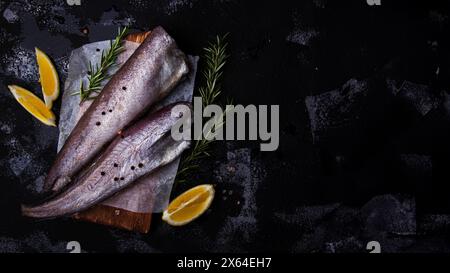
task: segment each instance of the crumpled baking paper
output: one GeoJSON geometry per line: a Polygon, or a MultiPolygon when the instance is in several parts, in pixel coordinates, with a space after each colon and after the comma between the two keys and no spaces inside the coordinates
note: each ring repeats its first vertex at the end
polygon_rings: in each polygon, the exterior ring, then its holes
{"type": "MultiPolygon", "coordinates": [[[[102,51],[110,48],[110,41],[102,41],[85,45],[72,51],[69,62],[68,76],[65,82],[62,100],[59,124],[59,128],[58,153],[65,141],[80,118],[92,102],[88,100],[80,104],[80,95],[72,95],[80,90],[81,81],[86,87],[88,82],[87,73],[90,61],[93,65],[100,63],[101,55],[102,51]]],[[[179,158],[138,181],[131,186],[102,202],[102,204],[135,212],[144,213],[154,212],[158,213],[163,211],[168,206],[171,191],[178,167],[179,163],[179,158]]],[[[198,60],[198,56],[188,56],[188,60],[190,71],[185,79],[163,100],[151,108],[155,110],[165,106],[171,103],[182,101],[192,102],[193,92],[198,60]]],[[[118,56],[117,65],[110,70],[110,74],[115,73],[120,66],[128,59],[140,44],[134,42],[124,41],[124,51],[118,56]]]]}

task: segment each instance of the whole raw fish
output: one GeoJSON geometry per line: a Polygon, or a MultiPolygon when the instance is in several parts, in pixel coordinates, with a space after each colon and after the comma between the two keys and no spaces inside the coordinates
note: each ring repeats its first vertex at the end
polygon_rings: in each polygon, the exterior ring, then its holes
{"type": "Polygon", "coordinates": [[[22,213],[26,216],[40,218],[56,217],[75,213],[86,209],[119,191],[158,168],[167,164],[174,160],[189,146],[189,142],[184,140],[176,141],[171,137],[171,127],[183,116],[190,115],[189,107],[184,107],[172,116],[172,109],[178,105],[190,106],[186,103],[178,103],[167,106],[160,110],[145,117],[116,137],[113,141],[94,161],[87,170],[82,172],[67,189],[52,199],[40,205],[32,207],[22,206],[22,213]]]}
{"type": "Polygon", "coordinates": [[[178,49],[175,42],[165,31],[162,27],[156,27],[151,33],[117,72],[112,77],[79,121],[65,142],[46,178],[44,185],[44,190],[57,192],[71,182],[71,178],[90,162],[101,150],[109,142],[126,126],[140,115],[154,103],[166,96],[188,71],[185,55],[178,49]]]}

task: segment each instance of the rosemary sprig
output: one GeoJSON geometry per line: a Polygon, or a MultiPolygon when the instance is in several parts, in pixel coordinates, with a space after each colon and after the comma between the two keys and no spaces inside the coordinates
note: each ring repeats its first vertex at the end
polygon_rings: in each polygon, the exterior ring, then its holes
{"type": "Polygon", "coordinates": [[[208,46],[203,50],[205,51],[206,69],[202,72],[205,79],[205,85],[200,87],[199,92],[202,98],[203,106],[206,106],[215,102],[216,98],[220,95],[221,91],[218,81],[222,75],[222,69],[226,62],[228,56],[225,51],[226,51],[227,44],[225,41],[228,34],[221,36],[216,36],[215,42],[210,42],[208,46]]]}
{"type": "Polygon", "coordinates": [[[95,98],[102,88],[102,82],[105,80],[110,78],[111,76],[108,71],[116,62],[118,56],[123,50],[122,41],[128,31],[127,26],[122,29],[118,29],[118,34],[114,40],[110,42],[110,49],[102,51],[100,65],[93,65],[90,61],[88,69],[88,85],[85,90],[83,82],[81,79],[80,90],[72,95],[80,95],[82,101],[91,99],[95,98]]]}
{"type": "MultiPolygon", "coordinates": [[[[226,39],[228,34],[221,36],[216,36],[215,41],[209,43],[209,45],[204,49],[205,53],[205,63],[206,67],[202,74],[203,74],[205,84],[198,89],[202,99],[203,107],[215,103],[221,92],[221,88],[219,82],[222,76],[222,71],[228,57],[226,53],[227,44],[226,39]]],[[[198,161],[209,156],[210,143],[214,140],[207,140],[205,137],[200,140],[195,140],[193,147],[188,154],[184,157],[182,159],[179,170],[177,174],[177,182],[183,182],[187,173],[199,167],[198,161]]],[[[210,128],[209,132],[204,132],[204,135],[209,135],[213,133],[212,130],[218,130],[223,125],[223,121],[217,128],[210,128]]],[[[221,118],[223,119],[226,114],[226,111],[221,118]]]]}

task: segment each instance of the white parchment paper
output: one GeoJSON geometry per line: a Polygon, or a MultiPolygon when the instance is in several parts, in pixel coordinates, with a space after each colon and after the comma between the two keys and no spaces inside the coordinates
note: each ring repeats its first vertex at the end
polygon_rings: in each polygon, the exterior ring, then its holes
{"type": "MultiPolygon", "coordinates": [[[[89,63],[98,64],[101,58],[101,51],[110,48],[110,41],[102,41],[85,45],[72,51],[69,62],[68,76],[65,82],[62,100],[59,124],[59,128],[58,153],[65,141],[83,113],[87,110],[92,101],[86,101],[80,104],[80,97],[72,94],[79,90],[82,80],[87,85],[87,74],[89,63]]],[[[150,212],[161,212],[167,207],[169,200],[171,191],[178,167],[179,163],[179,158],[169,164],[155,171],[149,175],[137,181],[129,187],[116,194],[103,202],[103,204],[135,212],[147,213],[150,212]]],[[[155,105],[152,109],[157,109],[174,102],[185,101],[191,102],[192,100],[198,57],[196,56],[188,56],[190,71],[186,78],[163,100],[155,105]]],[[[129,58],[139,45],[138,43],[126,41],[124,43],[125,50],[119,55],[116,66],[112,68],[110,73],[113,73],[129,58]]]]}

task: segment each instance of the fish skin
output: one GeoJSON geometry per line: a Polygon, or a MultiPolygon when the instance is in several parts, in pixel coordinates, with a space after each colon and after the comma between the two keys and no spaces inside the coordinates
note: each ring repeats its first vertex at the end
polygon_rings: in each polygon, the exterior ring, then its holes
{"type": "Polygon", "coordinates": [[[172,115],[172,109],[177,106],[182,105],[188,106],[176,111],[182,111],[183,116],[190,114],[190,103],[176,103],[165,107],[157,112],[149,114],[115,138],[102,154],[98,157],[90,167],[85,171],[64,191],[52,199],[36,207],[22,205],[22,215],[37,218],[52,218],[72,214],[86,209],[111,196],[157,169],[169,163],[179,156],[189,145],[189,141],[184,140],[176,141],[171,137],[171,128],[181,117],[180,112],[176,115],[172,115]]]}
{"type": "Polygon", "coordinates": [[[151,33],[117,72],[111,78],[76,125],[58,154],[54,163],[50,169],[44,183],[44,192],[58,192],[71,182],[71,178],[92,160],[102,149],[105,145],[111,141],[118,132],[138,117],[153,104],[167,95],[188,71],[186,56],[177,47],[175,42],[165,31],[162,27],[156,27],[151,33]]]}

